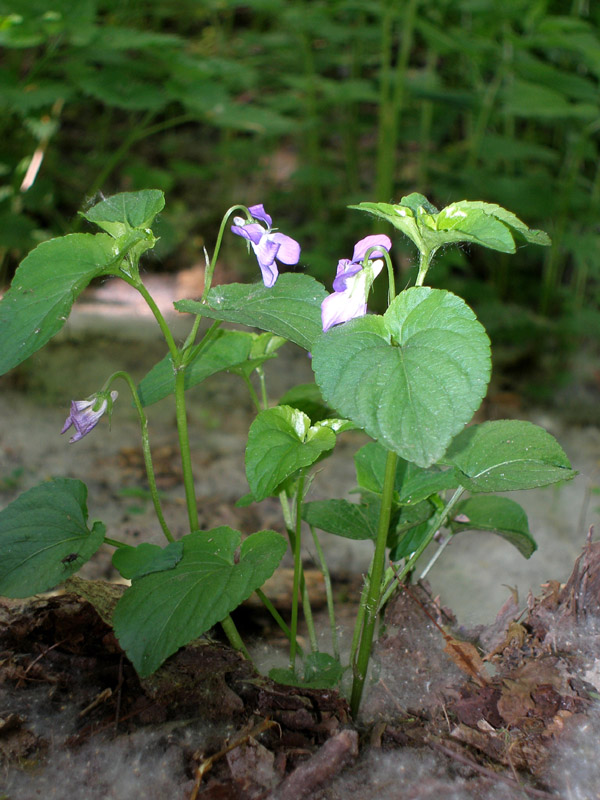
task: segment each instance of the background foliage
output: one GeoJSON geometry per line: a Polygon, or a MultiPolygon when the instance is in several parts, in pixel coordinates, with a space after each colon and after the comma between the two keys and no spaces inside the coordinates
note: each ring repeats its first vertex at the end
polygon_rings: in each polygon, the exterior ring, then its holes
{"type": "MultiPolygon", "coordinates": [[[[211,247],[222,212],[236,202],[264,203],[286,231],[303,243],[302,265],[329,285],[338,258],[350,255],[353,242],[366,233],[364,217],[348,211],[346,205],[366,200],[393,201],[416,189],[441,207],[453,200],[480,198],[501,204],[554,237],[552,249],[523,248],[517,258],[477,251],[450,249],[431,276],[435,284],[458,291],[474,306],[498,347],[508,341],[534,352],[540,340],[564,346],[600,336],[599,296],[600,114],[600,8],[586,0],[517,0],[501,4],[488,0],[200,0],[125,2],[113,0],[0,0],[0,45],[4,49],[0,86],[0,251],[4,281],[27,251],[42,239],[88,227],[76,212],[103,193],[158,187],[169,194],[168,210],[159,221],[159,258],[150,269],[177,269],[203,260],[201,245],[211,247]]],[[[252,260],[240,256],[239,242],[231,242],[227,260],[240,272],[254,268],[252,260]]],[[[414,252],[394,245],[397,267],[405,273],[414,267],[414,252]]]]}

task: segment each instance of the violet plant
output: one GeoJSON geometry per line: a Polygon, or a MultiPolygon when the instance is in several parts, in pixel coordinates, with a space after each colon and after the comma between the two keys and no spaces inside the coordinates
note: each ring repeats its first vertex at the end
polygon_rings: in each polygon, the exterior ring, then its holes
{"type": "MultiPolygon", "coordinates": [[[[439,211],[420,194],[411,194],[396,204],[364,203],[353,207],[384,220],[413,241],[420,257],[416,284],[396,294],[388,235],[368,235],[356,244],[352,259],[340,259],[331,291],[302,271],[279,274],[277,263],[297,265],[301,246],[292,238],[275,230],[262,205],[231,207],[223,219],[212,258],[207,257],[205,287],[200,300],[179,300],[174,307],[197,316],[184,343],[179,345],[140,276],[139,258],[156,244],[152,223],[165,204],[160,191],[143,191],[106,198],[82,215],[102,232],[68,235],[39,244],[22,262],[0,306],[0,375],[13,368],[48,342],[66,320],[76,297],[94,277],[118,276],[142,294],[166,339],[167,355],[137,384],[126,372],[116,372],[87,400],[73,400],[62,432],[74,426],[73,445],[92,432],[117,399],[116,382],[125,381],[137,410],[149,488],[166,541],[164,548],[147,542],[134,547],[107,536],[103,522],[88,523],[87,488],[79,479],[55,478],[30,489],[0,512],[0,595],[22,598],[63,583],[104,545],[114,548],[113,565],[130,582],[110,618],[121,645],[141,677],[149,675],[181,647],[219,623],[233,647],[249,655],[230,613],[255,591],[290,640],[289,668],[270,673],[279,680],[313,686],[337,686],[348,668],[352,670],[351,709],[358,714],[379,614],[399,580],[408,580],[429,543],[442,531],[446,541],[464,530],[494,531],[529,558],[536,546],[521,506],[496,492],[538,487],[572,478],[575,474],[559,444],[543,429],[525,421],[503,420],[467,426],[485,395],[491,368],[489,337],[471,309],[455,294],[425,285],[433,257],[441,247],[465,241],[507,253],[515,252],[515,235],[531,244],[550,245],[547,234],[527,228],[514,214],[490,203],[460,201],[439,211]],[[245,467],[250,491],[239,504],[278,497],[294,562],[292,609],[288,626],[261,588],[280,563],[288,544],[277,531],[261,530],[245,537],[228,526],[200,531],[187,423],[188,392],[210,375],[226,370],[242,378],[258,411],[248,433],[245,467]],[[363,587],[348,665],[341,663],[330,577],[317,531],[373,542],[373,558],[363,587]],[[145,408],[170,394],[174,397],[189,533],[174,540],[156,487],[145,408]],[[338,437],[350,429],[361,429],[372,439],[354,455],[360,502],[306,500],[316,464],[333,452],[338,437]],[[311,353],[315,383],[290,389],[274,407],[269,404],[265,366],[287,340],[311,353]],[[300,557],[304,522],[308,527],[325,578],[332,637],[331,652],[320,652],[300,557]],[[247,241],[257,257],[263,282],[212,287],[212,274],[227,225],[247,241]],[[368,294],[375,279],[387,273],[389,304],[383,315],[367,314],[368,294]],[[311,652],[303,652],[296,640],[301,607],[308,630],[311,652]],[[224,322],[241,324],[262,332],[223,329],[224,322]],[[202,318],[213,321],[200,336],[202,318]]],[[[80,581],[68,587],[85,595],[80,581]]]]}

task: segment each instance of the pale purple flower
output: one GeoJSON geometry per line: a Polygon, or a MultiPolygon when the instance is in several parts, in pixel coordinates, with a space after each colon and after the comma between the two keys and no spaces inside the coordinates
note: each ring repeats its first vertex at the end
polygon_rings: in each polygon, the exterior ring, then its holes
{"type": "Polygon", "coordinates": [[[367,311],[367,297],[374,280],[381,271],[384,263],[380,258],[383,254],[382,250],[389,251],[392,245],[391,240],[385,234],[368,236],[362,239],[355,245],[352,259],[339,259],[336,276],[333,283],[334,292],[326,297],[321,306],[321,311],[323,331],[327,331],[331,327],[357,317],[364,316],[367,311]],[[368,250],[377,246],[382,249],[371,252],[366,268],[362,263],[368,250]]]}
{"type": "Polygon", "coordinates": [[[109,396],[105,393],[99,393],[86,400],[78,401],[72,401],[70,413],[66,420],[60,434],[65,433],[72,425],[75,429],[75,434],[69,439],[70,443],[78,441],[90,432],[98,423],[100,419],[108,409],[110,415],[112,408],[112,403],[118,398],[118,391],[111,391],[109,396]]]}
{"type": "Polygon", "coordinates": [[[278,276],[278,270],[275,259],[287,265],[294,265],[298,263],[300,256],[300,245],[292,238],[284,234],[272,231],[272,218],[266,213],[262,204],[258,204],[247,208],[255,221],[250,222],[242,217],[234,217],[234,225],[230,228],[234,234],[241,236],[249,241],[256,255],[261,271],[264,285],[269,288],[273,286],[278,276]],[[267,224],[265,228],[260,222],[267,224]]]}

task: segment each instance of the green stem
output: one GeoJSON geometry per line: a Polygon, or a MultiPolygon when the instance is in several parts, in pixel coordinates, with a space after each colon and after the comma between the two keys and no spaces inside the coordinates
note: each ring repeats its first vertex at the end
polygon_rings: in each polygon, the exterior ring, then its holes
{"type": "Polygon", "coordinates": [[[123,379],[127,384],[130,390],[140,423],[143,455],[149,487],[156,515],[166,538],[170,542],[176,541],[175,540],[169,529],[163,514],[158,490],[156,484],[149,440],[148,421],[140,401],[136,386],[131,377],[126,371],[117,371],[108,378],[104,385],[103,390],[108,390],[113,381],[119,378],[123,379]]]}
{"type": "Polygon", "coordinates": [[[230,216],[237,210],[243,211],[250,223],[253,219],[246,206],[240,205],[234,205],[227,210],[222,220],[215,245],[212,258],[207,266],[203,291],[201,298],[201,302],[205,302],[208,294],[211,287],[213,275],[225,230],[227,224],[230,216]]]}
{"type": "MultiPolygon", "coordinates": [[[[290,629],[271,601],[264,593],[261,589],[256,589],[255,592],[261,601],[277,623],[287,638],[291,641],[291,633],[290,629]]],[[[302,649],[299,643],[296,643],[297,651],[302,655],[302,649]]]]}
{"type": "Polygon", "coordinates": [[[324,580],[326,594],[328,613],[331,631],[333,654],[336,659],[340,659],[339,645],[335,615],[331,578],[324,554],[314,526],[310,526],[311,533],[324,580]]]}
{"type": "Polygon", "coordinates": [[[156,320],[165,339],[174,364],[178,363],[180,353],[173,336],[167,323],[153,298],[141,280],[135,278],[131,278],[121,271],[119,277],[138,291],[148,305],[156,320]]]}
{"type": "MultiPolygon", "coordinates": [[[[402,580],[414,569],[416,563],[422,554],[430,544],[437,531],[442,527],[448,518],[452,510],[466,489],[459,485],[450,499],[432,518],[429,525],[429,530],[426,536],[405,564],[401,571],[392,572],[398,582],[402,580]]],[[[385,593],[389,596],[388,592],[385,593]]]]}
{"type": "Polygon", "coordinates": [[[350,652],[350,664],[355,664],[356,656],[360,642],[364,623],[366,600],[369,588],[370,580],[370,567],[364,582],[359,603],[359,606],[356,618],[350,652]]]}
{"type": "Polygon", "coordinates": [[[425,278],[427,273],[433,256],[433,252],[421,250],[419,254],[419,269],[417,278],[415,282],[415,286],[423,286],[425,278]]]}
{"type": "Polygon", "coordinates": [[[243,379],[248,389],[251,399],[254,404],[257,411],[259,412],[264,409],[261,406],[260,400],[253,386],[250,377],[244,373],[243,379]]]}
{"type": "Polygon", "coordinates": [[[104,537],[104,543],[119,549],[122,548],[131,546],[119,541],[111,538],[109,537],[104,537]]]}
{"type": "Polygon", "coordinates": [[[296,648],[296,641],[298,621],[298,601],[300,588],[301,572],[301,506],[303,498],[304,480],[304,475],[302,475],[298,482],[296,498],[296,514],[294,538],[293,544],[294,566],[292,596],[291,625],[290,658],[290,669],[295,670],[296,648]]]}
{"type": "Polygon", "coordinates": [[[390,450],[387,455],[376,544],[370,574],[369,587],[364,605],[365,611],[365,618],[356,661],[353,665],[354,673],[350,704],[352,715],[357,716],[367,674],[378,611],[385,565],[385,556],[391,513],[397,462],[398,456],[390,450]]]}
{"type": "Polygon", "coordinates": [[[183,478],[190,531],[195,531],[199,529],[199,524],[192,465],[185,400],[185,368],[176,368],[175,377],[175,390],[176,418],[181,457],[183,478]]]}
{"type": "Polygon", "coordinates": [[[186,366],[195,360],[200,354],[210,343],[223,321],[218,320],[212,323],[200,342],[192,348],[198,328],[197,322],[202,318],[198,316],[182,348],[184,355],[184,362],[186,366]]]}
{"type": "Polygon", "coordinates": [[[250,663],[252,660],[248,651],[230,615],[229,615],[222,620],[220,624],[229,642],[233,648],[241,652],[250,663]]]}

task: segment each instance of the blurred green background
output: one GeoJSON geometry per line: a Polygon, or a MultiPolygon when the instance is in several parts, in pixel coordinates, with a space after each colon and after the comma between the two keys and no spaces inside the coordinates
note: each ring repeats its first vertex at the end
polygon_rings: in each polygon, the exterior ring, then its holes
{"type": "MultiPolygon", "coordinates": [[[[600,161],[600,4],[585,0],[313,0],[145,0],[0,0],[0,108],[0,283],[8,283],[20,259],[41,240],[87,227],[76,212],[104,194],[156,187],[167,193],[167,209],[160,219],[158,257],[146,267],[154,271],[175,271],[203,261],[202,246],[211,250],[223,212],[234,203],[264,203],[278,227],[302,243],[301,266],[330,286],[338,258],[351,256],[354,240],[374,231],[372,221],[345,206],[365,200],[392,201],[418,190],[440,208],[457,199],[486,200],[506,206],[530,225],[550,232],[553,248],[522,247],[515,257],[473,248],[447,250],[433,269],[432,283],[461,293],[479,314],[508,370],[541,370],[533,391],[541,393],[568,379],[567,360],[574,349],[600,342],[600,161]]],[[[241,279],[256,279],[255,263],[230,236],[223,257],[241,279]]],[[[394,255],[402,286],[410,280],[415,253],[394,236],[394,255]]]]}

